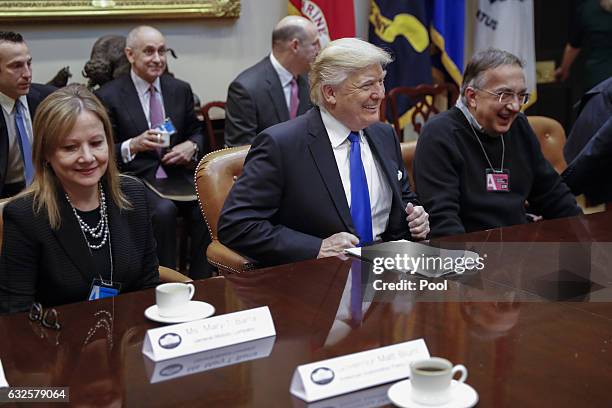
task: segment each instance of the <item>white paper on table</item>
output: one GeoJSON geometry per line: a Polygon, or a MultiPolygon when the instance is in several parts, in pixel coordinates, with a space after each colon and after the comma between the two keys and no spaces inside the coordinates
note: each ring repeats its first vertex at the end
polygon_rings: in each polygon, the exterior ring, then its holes
{"type": "MultiPolygon", "coordinates": [[[[444,259],[471,258],[474,262],[479,258],[479,254],[475,252],[467,250],[457,250],[440,248],[428,245],[424,243],[405,240],[396,240],[377,244],[367,247],[366,254],[370,251],[370,256],[374,254],[383,255],[386,257],[393,258],[397,255],[407,255],[413,258],[426,258],[430,257],[444,259]]],[[[417,268],[414,270],[409,267],[405,269],[398,268],[394,270],[406,273],[415,273],[427,277],[438,277],[455,272],[449,269],[435,269],[417,268]]],[[[366,259],[367,256],[362,255],[362,247],[345,249],[345,253],[373,263],[373,259],[366,259]]]]}

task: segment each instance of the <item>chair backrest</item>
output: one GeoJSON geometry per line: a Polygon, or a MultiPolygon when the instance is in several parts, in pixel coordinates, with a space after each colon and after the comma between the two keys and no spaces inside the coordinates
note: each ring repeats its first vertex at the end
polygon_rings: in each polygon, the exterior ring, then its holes
{"type": "Polygon", "coordinates": [[[401,151],[402,158],[407,171],[410,183],[411,190],[415,192],[415,187],[413,173],[413,162],[417,143],[416,139],[415,141],[404,142],[400,143],[401,151]]]}
{"type": "Polygon", "coordinates": [[[211,151],[215,151],[224,147],[225,108],[225,101],[213,101],[204,105],[201,110],[210,144],[211,151]],[[211,118],[210,111],[213,107],[223,111],[223,118],[211,118]]]}
{"type": "Polygon", "coordinates": [[[219,217],[226,198],[237,177],[242,174],[245,158],[251,145],[243,146],[224,149],[212,152],[202,158],[197,167],[195,175],[195,182],[198,200],[212,240],[217,240],[217,229],[219,217]]]}
{"type": "Polygon", "coordinates": [[[449,84],[422,84],[415,87],[398,87],[391,89],[381,104],[381,120],[386,119],[386,104],[390,106],[390,119],[400,140],[403,128],[400,123],[399,102],[400,99],[407,99],[413,106],[413,112],[411,118],[411,123],[416,133],[420,133],[422,125],[433,115],[452,107],[458,96],[458,89],[456,85],[448,83],[449,84]]]}
{"type": "Polygon", "coordinates": [[[563,172],[567,166],[563,153],[563,149],[566,141],[566,137],[565,132],[561,124],[557,121],[551,118],[542,116],[526,116],[539,141],[543,155],[551,164],[559,174],[563,172]]]}

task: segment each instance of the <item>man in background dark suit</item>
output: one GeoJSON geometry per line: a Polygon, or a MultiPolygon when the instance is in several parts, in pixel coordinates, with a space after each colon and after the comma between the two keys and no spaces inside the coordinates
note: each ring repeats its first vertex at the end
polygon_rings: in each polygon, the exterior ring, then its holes
{"type": "MultiPolygon", "coordinates": [[[[203,136],[201,123],[197,119],[194,111],[193,94],[189,84],[164,73],[168,49],[164,37],[156,28],[141,25],[129,32],[126,42],[126,54],[131,65],[131,72],[106,84],[96,93],[107,108],[112,124],[116,145],[117,162],[121,171],[134,175],[150,182],[165,178],[178,182],[193,184],[193,165],[200,153],[206,153],[208,149],[203,136]],[[154,129],[169,117],[177,132],[171,136],[169,149],[165,150],[159,131],[154,129]]],[[[148,199],[153,208],[153,223],[160,265],[176,268],[177,251],[176,238],[176,217],[179,212],[186,216],[191,238],[191,254],[190,277],[195,278],[210,277],[210,270],[204,255],[206,247],[210,241],[197,201],[178,202],[162,198],[147,187],[148,199]]]]}
{"type": "Polygon", "coordinates": [[[612,76],[586,92],[579,102],[577,110],[577,118],[564,146],[564,156],[567,163],[571,163],[580,153],[589,141],[602,126],[612,114],[612,76]]]}
{"type": "Polygon", "coordinates": [[[424,239],[429,232],[428,215],[418,203],[415,194],[410,191],[398,141],[391,126],[379,122],[380,103],[384,95],[384,68],[391,60],[389,54],[372,44],[353,38],[346,38],[331,42],[317,57],[310,72],[311,100],[318,106],[295,119],[268,128],[257,136],[246,159],[243,172],[230,192],[221,214],[218,233],[220,242],[266,266],[342,254],[344,249],[379,240],[424,239]]]}
{"type": "Polygon", "coordinates": [[[562,177],[575,195],[584,193],[590,205],[612,202],[612,181],[609,176],[610,154],[610,143],[612,139],[610,120],[612,116],[612,76],[590,90],[581,98],[578,109],[578,116],[564,146],[564,154],[568,167],[562,177]]]}
{"type": "Polygon", "coordinates": [[[56,88],[39,84],[32,84],[31,57],[26,43],[21,35],[17,33],[0,31],[0,180],[0,199],[12,196],[24,189],[31,179],[25,180],[33,175],[31,152],[31,148],[33,141],[32,122],[37,107],[42,100],[56,88]],[[17,104],[18,100],[21,105],[22,112],[20,125],[28,138],[20,140],[20,131],[17,124],[17,104]],[[27,174],[24,165],[24,159],[32,172],[27,174]],[[22,151],[26,152],[25,157],[22,151]]]}
{"type": "Polygon", "coordinates": [[[287,16],[278,23],[272,34],[272,52],[258,63],[241,73],[229,86],[226,105],[225,142],[228,147],[251,144],[256,135],[272,125],[286,121],[306,112],[310,108],[308,80],[305,76],[320,48],[317,29],[311,21],[301,16],[287,16]]]}
{"type": "Polygon", "coordinates": [[[587,92],[581,99],[578,109],[578,116],[564,147],[564,155],[569,167],[563,172],[562,177],[564,181],[575,195],[584,193],[589,205],[608,204],[612,202],[612,181],[609,176],[611,167],[612,149],[612,76],[587,92]]]}

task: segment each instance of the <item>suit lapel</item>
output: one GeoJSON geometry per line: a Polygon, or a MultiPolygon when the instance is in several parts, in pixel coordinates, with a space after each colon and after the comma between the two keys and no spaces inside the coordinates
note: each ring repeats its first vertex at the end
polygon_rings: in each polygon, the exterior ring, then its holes
{"type": "Polygon", "coordinates": [[[28,109],[30,113],[30,115],[32,122],[36,111],[41,101],[40,94],[40,92],[34,88],[30,88],[30,91],[27,96],[28,109]]]}
{"type": "MultiPolygon", "coordinates": [[[[181,116],[182,106],[180,101],[176,100],[176,96],[175,89],[170,82],[170,77],[166,75],[162,75],[160,78],[160,85],[163,98],[165,116],[170,118],[175,127],[177,127],[181,116]]],[[[174,146],[176,143],[175,139],[179,137],[178,127],[177,132],[171,135],[171,146],[174,146]]]]}
{"type": "Polygon", "coordinates": [[[311,105],[310,103],[309,86],[307,79],[303,76],[301,74],[298,78],[298,83],[299,103],[298,110],[297,114],[300,115],[304,113],[310,109],[311,105]]]}
{"type": "Polygon", "coordinates": [[[381,138],[372,133],[374,133],[370,128],[366,128],[364,131],[373,154],[377,161],[380,165],[386,177],[388,184],[391,188],[394,200],[401,204],[402,204],[398,178],[397,180],[397,174],[398,168],[394,167],[392,161],[390,160],[384,155],[385,149],[381,142],[381,138]]]}
{"type": "Polygon", "coordinates": [[[337,165],[326,130],[324,126],[318,109],[313,109],[306,114],[311,116],[308,122],[310,126],[309,132],[313,139],[309,145],[310,152],[317,168],[335,206],[347,230],[356,235],[349,208],[337,165]]]}
{"type": "Polygon", "coordinates": [[[122,283],[122,291],[126,288],[125,284],[126,280],[131,274],[130,254],[133,253],[132,248],[132,242],[129,231],[129,227],[127,217],[122,217],[119,209],[107,192],[107,201],[110,233],[111,235],[112,257],[113,265],[113,280],[117,281],[122,283]]]}
{"type": "Polygon", "coordinates": [[[137,91],[131,78],[128,74],[123,77],[123,83],[121,87],[122,100],[125,111],[129,116],[133,124],[135,131],[132,133],[139,134],[149,128],[137,91]]]}
{"type": "Polygon", "coordinates": [[[9,146],[8,139],[8,133],[6,124],[6,120],[4,116],[4,111],[0,106],[0,114],[1,118],[0,125],[0,194],[3,189],[7,171],[9,146]]]}
{"type": "Polygon", "coordinates": [[[63,248],[66,255],[72,262],[88,284],[92,281],[94,266],[91,254],[77,220],[70,205],[61,191],[57,196],[60,213],[61,223],[59,229],[52,231],[63,248]]]}
{"type": "Polygon", "coordinates": [[[279,122],[283,122],[289,120],[289,112],[282,87],[277,73],[268,58],[266,69],[265,79],[267,86],[267,91],[271,100],[277,115],[279,122]]]}

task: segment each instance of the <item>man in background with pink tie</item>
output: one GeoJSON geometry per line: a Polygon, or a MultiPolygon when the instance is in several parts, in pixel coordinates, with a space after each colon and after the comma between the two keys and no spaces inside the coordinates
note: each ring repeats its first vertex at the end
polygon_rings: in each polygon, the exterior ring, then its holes
{"type": "MultiPolygon", "coordinates": [[[[96,93],[106,107],[113,126],[117,162],[121,171],[141,178],[153,186],[163,181],[177,184],[193,183],[194,164],[201,155],[209,150],[207,142],[203,135],[202,124],[197,120],[194,110],[193,94],[190,85],[165,73],[167,48],[165,38],[157,29],[147,26],[139,26],[130,31],[126,40],[126,55],[131,65],[131,72],[106,84],[96,93]],[[160,127],[165,127],[170,132],[161,132],[160,127]]],[[[205,257],[205,250],[210,240],[197,201],[174,201],[163,198],[147,187],[148,200],[152,208],[154,234],[157,241],[157,251],[160,265],[176,268],[177,253],[176,236],[176,218],[179,213],[185,217],[191,238],[190,276],[195,279],[210,276],[210,269],[205,257]]]]}
{"type": "Polygon", "coordinates": [[[230,147],[251,144],[256,135],[268,127],[286,121],[304,113],[311,107],[308,82],[306,75],[320,48],[317,29],[310,20],[299,16],[287,16],[278,23],[272,34],[272,52],[258,63],[242,72],[229,86],[226,107],[225,134],[225,144],[230,147]]]}

